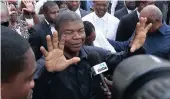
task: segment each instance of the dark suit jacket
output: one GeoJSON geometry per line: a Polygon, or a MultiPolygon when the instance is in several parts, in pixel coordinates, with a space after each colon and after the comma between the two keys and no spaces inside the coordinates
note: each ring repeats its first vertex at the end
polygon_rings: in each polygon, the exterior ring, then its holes
{"type": "Polygon", "coordinates": [[[118,0],[115,10],[116,11],[124,7],[124,1],[122,0],[123,1],[119,0],[118,0]]]}
{"type": "Polygon", "coordinates": [[[120,22],[117,30],[116,41],[127,41],[132,35],[136,27],[137,22],[139,22],[138,15],[137,16],[137,11],[133,11],[133,12],[124,16],[120,19],[120,22]]]}
{"type": "Polygon", "coordinates": [[[87,16],[85,15],[89,14],[89,12],[84,10],[80,8],[80,11],[81,17],[87,16]]]}
{"type": "Polygon", "coordinates": [[[42,56],[41,50],[40,52],[40,47],[43,46],[47,49],[46,37],[47,35],[51,35],[52,36],[51,28],[50,27],[46,22],[45,20],[40,23],[34,26],[34,31],[30,36],[29,41],[32,48],[36,57],[36,61],[37,60],[42,56]]]}
{"type": "Polygon", "coordinates": [[[125,15],[128,14],[127,8],[125,7],[121,8],[121,9],[116,11],[114,14],[114,16],[118,18],[119,19],[125,15]]]}

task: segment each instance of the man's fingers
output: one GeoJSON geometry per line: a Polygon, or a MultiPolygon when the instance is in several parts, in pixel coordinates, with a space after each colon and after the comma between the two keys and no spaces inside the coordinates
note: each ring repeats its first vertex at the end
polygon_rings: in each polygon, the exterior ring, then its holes
{"type": "Polygon", "coordinates": [[[130,52],[133,53],[136,49],[137,46],[133,43],[132,44],[132,45],[130,49],[130,52]]]}
{"type": "Polygon", "coordinates": [[[23,4],[26,5],[27,1],[25,0],[23,0],[23,4]]]}
{"type": "Polygon", "coordinates": [[[112,81],[109,80],[105,77],[104,79],[107,85],[112,86],[112,81]]]}
{"type": "Polygon", "coordinates": [[[141,17],[139,21],[140,23],[140,24],[141,27],[145,27],[146,21],[147,23],[147,18],[143,17],[141,17]]]}
{"type": "Polygon", "coordinates": [[[136,29],[140,28],[140,23],[138,22],[136,26],[136,29]]]}
{"type": "Polygon", "coordinates": [[[16,13],[16,11],[12,11],[11,14],[16,13]]]}
{"type": "Polygon", "coordinates": [[[53,42],[53,46],[55,49],[58,48],[58,34],[59,33],[55,32],[53,34],[53,40],[52,38],[53,42]]]}
{"type": "Polygon", "coordinates": [[[105,88],[101,85],[101,89],[105,92],[107,92],[107,89],[105,88]]]}
{"type": "Polygon", "coordinates": [[[145,29],[146,29],[148,32],[151,27],[152,27],[152,23],[148,24],[150,25],[147,25],[145,29]]]}
{"type": "Polygon", "coordinates": [[[44,56],[46,57],[48,55],[48,51],[42,46],[41,45],[40,49],[44,56]]]}
{"type": "Polygon", "coordinates": [[[80,58],[78,57],[74,57],[71,59],[67,60],[66,65],[70,65],[76,63],[80,61],[80,58]]]}
{"type": "Polygon", "coordinates": [[[53,50],[53,46],[51,40],[51,36],[49,35],[46,36],[47,43],[47,47],[49,52],[53,50]]]}
{"type": "Polygon", "coordinates": [[[27,10],[27,8],[22,8],[22,11],[27,10]]]}
{"type": "Polygon", "coordinates": [[[60,49],[64,50],[65,38],[65,36],[63,35],[60,40],[59,43],[59,47],[60,49]]]}

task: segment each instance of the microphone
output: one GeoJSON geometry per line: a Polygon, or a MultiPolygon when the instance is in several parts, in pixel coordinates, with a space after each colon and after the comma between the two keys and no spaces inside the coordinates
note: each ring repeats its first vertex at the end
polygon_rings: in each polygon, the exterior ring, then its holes
{"type": "Polygon", "coordinates": [[[89,54],[87,58],[90,65],[94,67],[91,67],[91,72],[92,70],[93,75],[99,75],[101,79],[103,87],[104,87],[108,90],[106,91],[111,93],[104,79],[104,77],[102,73],[108,70],[108,68],[105,62],[102,62],[98,53],[96,52],[93,52],[89,53],[89,54]]]}

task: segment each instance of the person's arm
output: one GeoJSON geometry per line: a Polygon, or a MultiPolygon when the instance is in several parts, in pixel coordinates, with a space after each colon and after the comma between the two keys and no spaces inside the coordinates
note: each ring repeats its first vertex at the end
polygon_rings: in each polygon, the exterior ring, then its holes
{"type": "Polygon", "coordinates": [[[34,11],[33,16],[34,24],[36,24],[40,23],[39,17],[37,13],[35,12],[34,11]]]}
{"type": "Polygon", "coordinates": [[[119,52],[128,50],[129,46],[129,45],[131,41],[129,41],[121,42],[108,39],[109,43],[115,48],[116,52],[119,52]]]}
{"type": "Polygon", "coordinates": [[[107,55],[105,59],[105,61],[112,71],[114,71],[115,68],[118,64],[119,63],[124,59],[130,56],[138,54],[144,53],[145,50],[144,50],[142,46],[143,46],[144,43],[146,38],[146,34],[147,34],[149,29],[150,29],[152,25],[151,22],[148,26],[147,24],[146,26],[147,18],[140,18],[140,22],[137,23],[136,29],[134,37],[131,42],[130,42],[128,47],[125,49],[128,49],[123,52],[112,54],[108,53],[105,55],[107,55]]]}
{"type": "Polygon", "coordinates": [[[39,22],[39,18],[36,12],[35,11],[35,6],[33,0],[30,0],[26,1],[22,1],[26,8],[22,8],[23,11],[28,11],[26,12],[32,13],[32,17],[34,21],[34,24],[38,24],[39,22]]]}

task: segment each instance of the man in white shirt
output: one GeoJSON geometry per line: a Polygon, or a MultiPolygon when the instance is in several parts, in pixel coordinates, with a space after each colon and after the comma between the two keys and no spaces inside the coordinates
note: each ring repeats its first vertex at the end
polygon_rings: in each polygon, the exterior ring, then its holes
{"type": "Polygon", "coordinates": [[[81,17],[83,17],[88,14],[90,13],[80,8],[80,0],[68,0],[67,3],[68,9],[75,12],[76,13],[81,17]]]}
{"type": "Polygon", "coordinates": [[[108,39],[115,40],[117,28],[119,23],[119,19],[113,16],[107,12],[108,7],[109,3],[110,2],[106,0],[104,1],[94,1],[93,4],[94,2],[93,9],[94,7],[94,12],[89,14],[81,19],[83,19],[83,21],[88,21],[92,23],[95,27],[96,33],[96,38],[94,42],[94,46],[96,46],[101,47],[105,49],[110,50],[113,52],[114,48],[111,46],[107,40],[108,39]]]}

